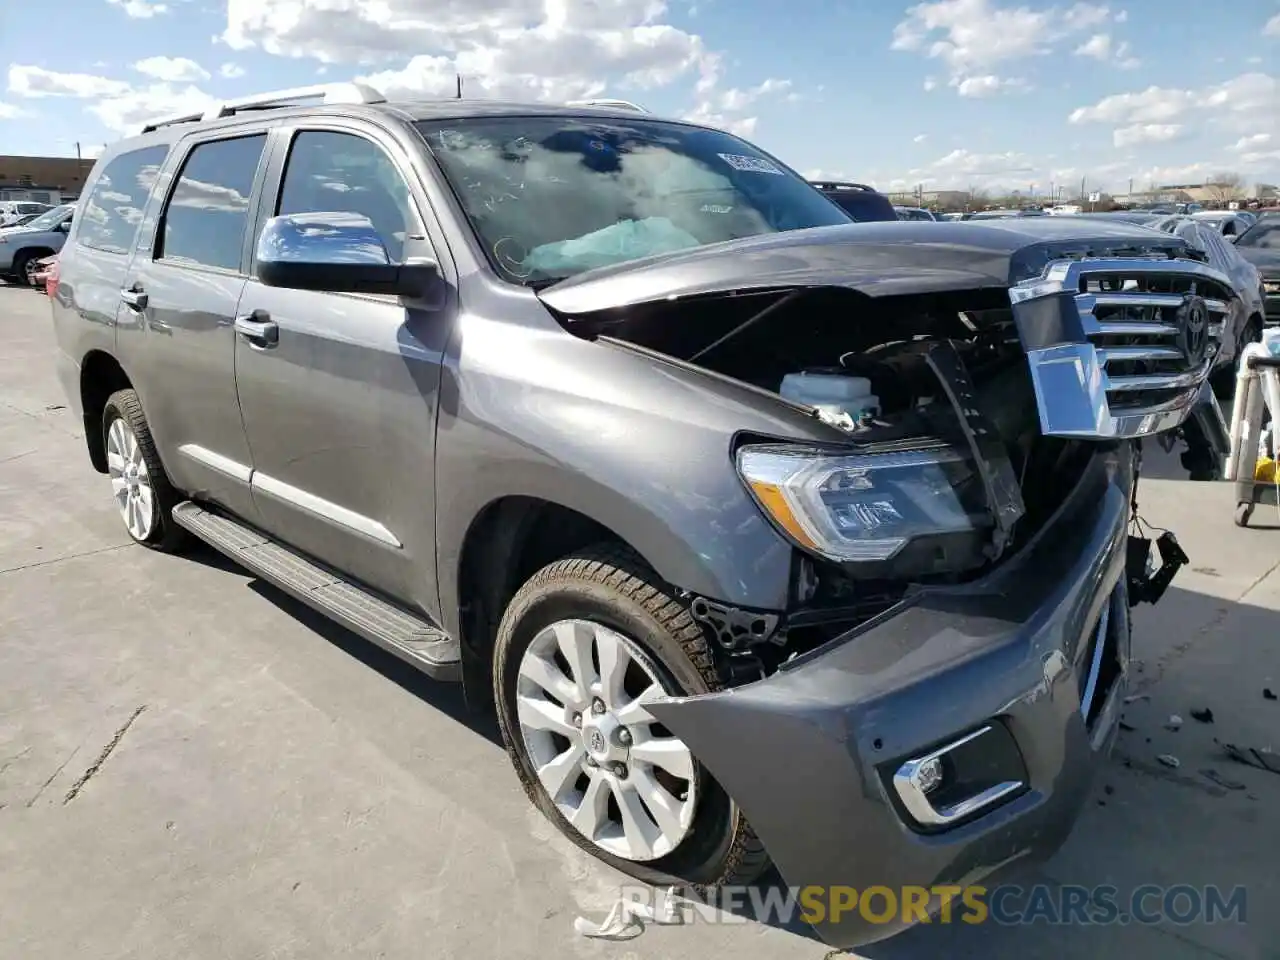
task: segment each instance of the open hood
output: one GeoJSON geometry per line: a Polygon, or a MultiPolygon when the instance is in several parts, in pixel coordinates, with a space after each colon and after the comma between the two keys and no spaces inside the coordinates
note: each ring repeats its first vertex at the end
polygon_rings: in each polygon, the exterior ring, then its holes
{"type": "Polygon", "coordinates": [[[863,223],[775,233],[641,259],[585,272],[540,290],[539,295],[545,305],[570,324],[601,312],[704,295],[820,287],[846,287],[874,297],[1005,287],[1040,273],[1048,260],[1072,256],[1180,256],[1190,249],[1180,238],[1132,224],[1071,217],[1030,217],[988,222],[927,223],[923,222],[863,223]]]}

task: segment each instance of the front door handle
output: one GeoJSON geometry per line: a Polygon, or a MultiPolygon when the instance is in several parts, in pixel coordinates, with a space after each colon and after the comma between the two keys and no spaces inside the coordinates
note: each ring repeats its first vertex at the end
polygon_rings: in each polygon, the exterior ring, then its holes
{"type": "Polygon", "coordinates": [[[262,311],[255,311],[250,314],[236,317],[234,321],[234,328],[237,334],[254,346],[264,348],[276,345],[279,339],[279,329],[277,324],[269,319],[269,315],[262,311]]]}
{"type": "Polygon", "coordinates": [[[120,292],[120,298],[123,303],[132,309],[141,311],[146,308],[148,301],[148,295],[141,289],[135,286],[134,288],[122,289],[120,292]]]}

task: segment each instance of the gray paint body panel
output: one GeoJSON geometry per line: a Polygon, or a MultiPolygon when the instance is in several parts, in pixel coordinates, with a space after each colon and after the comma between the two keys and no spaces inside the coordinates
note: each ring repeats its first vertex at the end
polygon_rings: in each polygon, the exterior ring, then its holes
{"type": "MultiPolygon", "coordinates": [[[[651,704],[650,712],[686,742],[742,807],[788,884],[856,887],[991,884],[1013,866],[1048,858],[1065,840],[1088,793],[1097,761],[1111,748],[1126,687],[1123,677],[1109,688],[1101,716],[1088,731],[1080,715],[1079,677],[1089,667],[1085,641],[1124,575],[1130,475],[1123,462],[1109,481],[1100,456],[1074,496],[1033,542],[986,581],[960,589],[929,591],[767,679],[719,694],[651,704]],[[938,835],[913,834],[896,811],[882,773],[996,717],[1012,732],[1029,773],[1029,790],[968,823],[938,835]]],[[[852,912],[839,924],[819,923],[816,931],[832,946],[853,947],[894,935],[901,924],[870,925],[852,912]]],[[[1128,662],[1128,623],[1121,625],[1121,663],[1128,662]]]]}
{"type": "MultiPolygon", "coordinates": [[[[584,513],[632,544],[664,579],[687,591],[734,605],[779,611],[787,606],[795,552],[767,522],[733,469],[730,449],[741,432],[804,442],[839,444],[848,437],[775,396],[610,342],[574,337],[555,317],[714,290],[838,282],[874,293],[1002,285],[1064,242],[1177,243],[1152,231],[1093,224],[1084,239],[1049,219],[1006,225],[885,223],[754,242],[668,258],[633,271],[598,271],[539,294],[497,281],[410,120],[474,109],[448,104],[272,111],[272,138],[255,199],[260,224],[283,168],[284,131],[305,120],[357,130],[385,145],[406,174],[447,289],[438,303],[268,290],[242,272],[195,271],[151,261],[151,235],[181,150],[172,153],[147,209],[134,263],[69,244],[53,309],[68,396],[79,406],[78,367],[92,349],[115,354],[142,396],[166,468],[180,488],[230,507],[240,517],[427,616],[455,638],[462,635],[461,563],[468,532],[487,507],[507,497],[537,497],[584,513]],[[235,337],[235,315],[265,309],[280,326],[279,346],[259,350],[235,337]],[[142,312],[118,306],[119,289],[142,277],[152,300],[142,312]]],[[[721,694],[656,704],[652,711],[687,742],[744,808],[790,883],[915,884],[980,879],[1011,859],[1044,855],[1062,842],[1086,793],[1094,758],[1109,744],[1112,713],[1087,735],[1073,684],[1083,655],[1082,635],[1121,575],[1129,479],[1125,462],[1109,478],[1102,461],[1124,445],[1099,453],[1088,480],[1041,537],[984,583],[922,594],[768,678],[721,694]],[[1030,766],[1031,790],[981,819],[926,842],[904,827],[878,778],[881,767],[995,717],[1009,724],[1030,766]]],[[[127,148],[243,132],[243,120],[164,130],[111,148],[98,168],[127,148]]],[[[894,927],[861,928],[857,918],[819,933],[839,946],[892,934],[894,927]]],[[[547,112],[544,108],[486,105],[493,112],[547,112]]]]}

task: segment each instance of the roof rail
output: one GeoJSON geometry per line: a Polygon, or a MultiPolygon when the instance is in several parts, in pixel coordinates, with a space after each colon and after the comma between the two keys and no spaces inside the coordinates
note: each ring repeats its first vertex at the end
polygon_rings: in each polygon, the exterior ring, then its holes
{"type": "Polygon", "coordinates": [[[820,189],[854,189],[873,192],[879,192],[872,186],[855,182],[848,181],[814,180],[810,184],[820,189]]]}
{"type": "Polygon", "coordinates": [[[323,104],[361,104],[386,103],[386,97],[379,91],[365,84],[349,82],[310,86],[269,92],[213,103],[203,111],[178,114],[155,119],[144,124],[139,132],[148,133],[163,127],[192,122],[207,122],[231,116],[241,110],[276,107],[280,108],[301,105],[301,102],[318,100],[323,104]]]}
{"type": "Polygon", "coordinates": [[[567,102],[567,106],[582,106],[621,110],[649,114],[647,109],[633,102],[619,99],[600,98],[567,102]]]}

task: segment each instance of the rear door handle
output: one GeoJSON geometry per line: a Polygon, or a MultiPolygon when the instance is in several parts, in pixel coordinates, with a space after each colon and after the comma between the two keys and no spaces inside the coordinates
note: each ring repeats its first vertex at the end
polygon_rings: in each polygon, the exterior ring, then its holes
{"type": "Polygon", "coordinates": [[[277,324],[269,319],[269,315],[263,311],[255,311],[250,314],[236,317],[234,321],[234,328],[237,334],[255,347],[265,348],[277,345],[279,338],[279,329],[277,324]]]}
{"type": "Polygon", "coordinates": [[[133,309],[137,310],[141,310],[145,309],[148,303],[148,296],[143,290],[135,288],[123,289],[120,292],[120,298],[123,303],[133,309]]]}

